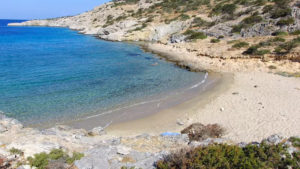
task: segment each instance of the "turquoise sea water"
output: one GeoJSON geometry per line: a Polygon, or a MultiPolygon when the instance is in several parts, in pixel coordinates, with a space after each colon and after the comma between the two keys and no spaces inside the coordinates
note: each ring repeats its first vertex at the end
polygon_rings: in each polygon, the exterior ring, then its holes
{"type": "Polygon", "coordinates": [[[17,119],[27,125],[50,122],[60,122],[72,118],[76,118],[93,115],[119,106],[131,104],[147,97],[165,93],[197,83],[203,79],[203,74],[189,72],[179,68],[149,53],[145,53],[136,45],[125,43],[103,41],[90,36],[78,34],[77,32],[64,28],[34,27],[6,27],[7,23],[17,21],[5,20],[0,20],[0,108],[6,115],[17,119]]]}

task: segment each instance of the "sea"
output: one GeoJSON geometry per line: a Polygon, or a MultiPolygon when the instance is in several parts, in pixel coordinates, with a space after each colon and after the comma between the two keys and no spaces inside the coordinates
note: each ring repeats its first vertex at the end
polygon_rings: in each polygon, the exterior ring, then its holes
{"type": "Polygon", "coordinates": [[[177,90],[190,87],[204,80],[205,74],[192,72],[186,70],[178,67],[172,63],[168,62],[153,54],[145,52],[137,45],[129,43],[104,41],[93,36],[80,34],[77,32],[66,28],[48,27],[19,27],[7,26],[8,23],[21,22],[24,20],[0,20],[0,109],[6,116],[14,118],[22,122],[25,126],[61,123],[70,119],[78,119],[103,113],[124,106],[132,105],[150,98],[157,95],[166,95],[177,90]]]}

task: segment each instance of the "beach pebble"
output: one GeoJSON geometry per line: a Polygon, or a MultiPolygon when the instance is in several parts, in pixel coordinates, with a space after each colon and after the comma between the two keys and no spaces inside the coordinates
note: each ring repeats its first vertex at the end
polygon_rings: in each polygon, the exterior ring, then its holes
{"type": "Polygon", "coordinates": [[[222,112],[225,110],[222,106],[220,109],[221,113],[222,112]]]}
{"type": "Polygon", "coordinates": [[[238,93],[240,92],[234,92],[231,94],[236,95],[240,94],[238,93]]]}

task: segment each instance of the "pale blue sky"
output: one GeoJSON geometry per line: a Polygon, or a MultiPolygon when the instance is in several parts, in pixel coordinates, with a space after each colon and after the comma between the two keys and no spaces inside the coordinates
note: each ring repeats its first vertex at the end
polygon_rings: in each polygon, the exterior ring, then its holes
{"type": "Polygon", "coordinates": [[[0,0],[0,19],[39,19],[57,17],[63,16],[74,15],[90,10],[97,6],[109,1],[110,0],[0,0]]]}

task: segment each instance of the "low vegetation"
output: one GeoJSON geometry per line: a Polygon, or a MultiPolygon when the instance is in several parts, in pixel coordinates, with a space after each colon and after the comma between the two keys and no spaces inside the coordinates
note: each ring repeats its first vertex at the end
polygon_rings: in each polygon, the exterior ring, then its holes
{"type": "Polygon", "coordinates": [[[209,42],[214,43],[219,43],[220,41],[220,39],[211,39],[211,41],[209,42]]]}
{"type": "Polygon", "coordinates": [[[28,159],[30,166],[35,167],[38,169],[43,169],[47,168],[48,164],[49,166],[51,162],[59,160],[63,161],[64,163],[71,164],[75,162],[73,161],[80,160],[84,155],[81,153],[74,152],[72,156],[70,156],[65,152],[61,149],[53,149],[49,154],[42,152],[44,153],[35,154],[34,157],[29,157],[28,159]]]}
{"type": "Polygon", "coordinates": [[[188,37],[185,39],[189,40],[204,39],[208,38],[207,37],[207,35],[205,33],[201,32],[197,32],[193,30],[186,30],[188,31],[184,32],[184,36],[185,35],[188,37]]]}
{"type": "Polygon", "coordinates": [[[270,52],[270,50],[264,49],[260,49],[262,50],[258,49],[262,46],[256,45],[252,45],[254,46],[251,46],[245,51],[242,53],[246,55],[259,56],[267,54],[271,53],[270,52]]]}
{"type": "Polygon", "coordinates": [[[294,24],[295,20],[291,17],[290,17],[286,19],[282,19],[277,22],[277,25],[281,26],[285,26],[289,25],[294,24]]]}
{"type": "Polygon", "coordinates": [[[23,151],[19,149],[13,148],[12,148],[9,150],[10,154],[17,155],[23,155],[23,151]]]}
{"type": "MultiPolygon", "coordinates": [[[[190,168],[213,169],[254,169],[278,168],[282,169],[293,168],[300,168],[300,153],[289,154],[287,146],[282,143],[275,145],[268,144],[263,141],[259,145],[253,144],[246,145],[245,147],[241,147],[236,145],[219,144],[215,144],[204,147],[201,146],[190,150],[182,150],[178,152],[165,157],[163,160],[157,162],[157,169],[173,169],[190,168]]],[[[293,144],[297,146],[300,142],[298,138],[294,138],[293,144]]]]}
{"type": "Polygon", "coordinates": [[[233,48],[237,48],[238,49],[242,48],[250,46],[249,45],[249,43],[245,42],[237,42],[231,47],[233,48]]]}
{"type": "Polygon", "coordinates": [[[288,53],[293,49],[299,46],[300,42],[300,37],[296,38],[294,38],[294,39],[288,42],[280,44],[275,50],[274,52],[277,54],[284,54],[288,53]]]}

